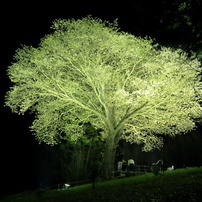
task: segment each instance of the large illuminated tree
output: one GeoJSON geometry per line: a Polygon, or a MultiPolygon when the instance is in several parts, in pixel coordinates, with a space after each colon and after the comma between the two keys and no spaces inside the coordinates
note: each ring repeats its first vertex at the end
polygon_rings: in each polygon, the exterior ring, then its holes
{"type": "Polygon", "coordinates": [[[84,123],[89,123],[97,129],[101,130],[101,137],[105,144],[105,150],[103,158],[104,177],[111,178],[116,148],[120,139],[124,139],[132,143],[142,144],[145,152],[162,146],[162,135],[173,136],[190,131],[195,127],[195,123],[202,115],[201,101],[200,64],[196,59],[188,58],[182,51],[153,45],[153,40],[139,38],[127,33],[119,31],[115,23],[112,24],[88,17],[80,20],[56,20],[53,25],[54,32],[43,38],[37,48],[25,46],[17,51],[14,63],[9,67],[8,74],[14,85],[6,95],[6,105],[10,107],[12,111],[21,114],[28,110],[35,113],[36,117],[31,128],[39,141],[54,145],[64,138],[74,141],[85,139],[83,129],[84,123]]]}

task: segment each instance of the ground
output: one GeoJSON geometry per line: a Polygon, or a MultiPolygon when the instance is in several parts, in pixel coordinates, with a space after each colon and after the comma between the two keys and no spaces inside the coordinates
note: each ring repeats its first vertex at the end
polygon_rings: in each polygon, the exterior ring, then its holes
{"type": "Polygon", "coordinates": [[[195,201],[201,201],[202,195],[201,191],[202,187],[202,167],[197,168],[193,168],[179,169],[172,171],[161,172],[160,175],[156,176],[154,174],[150,173],[138,176],[130,177],[127,178],[110,180],[111,181],[100,182],[96,184],[95,189],[92,189],[92,184],[88,184],[60,190],[44,190],[40,192],[32,191],[26,192],[16,195],[8,196],[0,201],[18,201],[23,202],[27,201],[31,202],[50,201],[48,202],[61,201],[59,202],[68,201],[72,202],[76,201],[89,202],[109,201],[111,202],[120,201],[124,202],[125,201],[159,202],[163,202],[170,201],[168,202],[195,201]]]}

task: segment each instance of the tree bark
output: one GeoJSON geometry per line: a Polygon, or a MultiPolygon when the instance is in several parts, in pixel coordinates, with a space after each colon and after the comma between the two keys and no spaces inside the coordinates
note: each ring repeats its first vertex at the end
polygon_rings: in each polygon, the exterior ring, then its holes
{"type": "Polygon", "coordinates": [[[101,169],[100,174],[101,172],[101,177],[105,179],[111,179],[113,176],[114,166],[116,150],[117,146],[119,141],[118,134],[117,135],[113,135],[106,139],[105,148],[103,156],[103,160],[102,162],[101,169]]]}

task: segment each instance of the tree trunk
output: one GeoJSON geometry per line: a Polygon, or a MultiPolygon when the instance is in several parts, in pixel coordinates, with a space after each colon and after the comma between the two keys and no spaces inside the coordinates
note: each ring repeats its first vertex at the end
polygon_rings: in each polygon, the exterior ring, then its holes
{"type": "Polygon", "coordinates": [[[115,157],[117,145],[119,141],[118,135],[114,136],[108,136],[110,137],[106,139],[105,147],[101,169],[100,174],[101,172],[101,177],[105,179],[111,179],[113,176],[114,167],[115,157]]]}

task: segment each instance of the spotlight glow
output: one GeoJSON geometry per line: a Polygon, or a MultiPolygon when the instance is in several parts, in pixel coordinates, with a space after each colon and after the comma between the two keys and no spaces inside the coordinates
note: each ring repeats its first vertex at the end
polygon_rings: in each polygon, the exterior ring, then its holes
{"type": "Polygon", "coordinates": [[[64,188],[67,188],[71,186],[68,184],[64,184],[64,188]]]}

